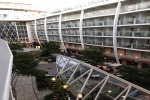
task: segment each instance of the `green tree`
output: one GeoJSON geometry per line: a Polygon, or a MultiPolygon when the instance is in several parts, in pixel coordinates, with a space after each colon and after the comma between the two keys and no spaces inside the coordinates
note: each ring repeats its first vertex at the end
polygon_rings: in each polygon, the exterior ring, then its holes
{"type": "Polygon", "coordinates": [[[42,71],[35,68],[38,64],[39,63],[39,59],[37,59],[37,56],[32,52],[18,52],[20,53],[16,53],[14,56],[13,64],[12,79],[11,83],[13,83],[13,81],[15,78],[16,77],[17,77],[14,85],[12,86],[15,88],[17,80],[20,75],[20,74],[26,76],[31,76],[29,75],[34,76],[40,75],[38,76],[43,75],[41,76],[45,75],[45,71],[42,71]]]}
{"type": "Polygon", "coordinates": [[[104,65],[103,64],[105,60],[105,56],[106,57],[104,54],[104,48],[98,47],[89,47],[91,48],[87,48],[82,51],[83,55],[82,60],[94,66],[100,65],[104,65]]]}
{"type": "Polygon", "coordinates": [[[133,83],[138,85],[149,90],[150,90],[149,83],[150,85],[150,77],[147,76],[150,76],[150,69],[140,69],[126,65],[121,65],[118,70],[118,72],[122,75],[121,79],[122,78],[133,83]]]}
{"type": "Polygon", "coordinates": [[[60,47],[59,43],[51,41],[49,42],[45,42],[43,45],[42,56],[49,56],[55,53],[60,53],[60,47]]]}
{"type": "Polygon", "coordinates": [[[19,52],[21,53],[16,53],[18,54],[14,55],[14,58],[13,65],[14,63],[13,67],[16,73],[29,76],[30,75],[34,75],[35,73],[35,71],[38,71],[34,68],[38,65],[39,60],[35,58],[37,57],[34,56],[34,54],[26,52],[19,52]]]}
{"type": "Polygon", "coordinates": [[[119,70],[119,72],[122,76],[122,78],[131,82],[137,83],[137,82],[139,78],[139,73],[140,75],[139,70],[140,69],[126,65],[121,65],[119,68],[118,72],[119,70]]]}
{"type": "Polygon", "coordinates": [[[19,43],[14,43],[10,42],[9,45],[10,49],[13,50],[23,50],[22,47],[23,46],[19,43]]]}

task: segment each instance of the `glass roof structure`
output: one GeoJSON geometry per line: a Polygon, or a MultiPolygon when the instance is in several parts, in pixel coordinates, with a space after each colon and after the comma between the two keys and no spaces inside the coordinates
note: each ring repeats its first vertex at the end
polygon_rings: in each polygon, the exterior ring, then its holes
{"type": "Polygon", "coordinates": [[[66,0],[1,0],[0,2],[4,2],[17,3],[26,4],[30,4],[34,6],[36,5],[40,11],[41,8],[42,10],[45,9],[45,11],[49,12],[53,11],[58,10],[69,8],[73,8],[78,6],[81,7],[81,6],[83,7],[99,3],[110,1],[117,1],[115,0],[72,0],[74,1],[66,0]]]}
{"type": "MultiPolygon", "coordinates": [[[[69,86],[67,90],[71,92],[75,97],[77,97],[77,96],[80,92],[83,96],[82,100],[150,100],[150,92],[140,87],[122,79],[106,72],[95,67],[80,61],[75,59],[60,55],[57,55],[56,63],[57,65],[58,70],[58,74],[62,79],[66,80],[66,81],[69,86]]],[[[78,97],[77,99],[72,97],[69,97],[70,100],[78,100],[78,97]]]]}

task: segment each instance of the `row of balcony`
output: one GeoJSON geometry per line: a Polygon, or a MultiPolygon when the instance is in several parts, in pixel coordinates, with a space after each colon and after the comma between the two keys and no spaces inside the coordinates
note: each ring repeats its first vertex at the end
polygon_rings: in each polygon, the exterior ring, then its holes
{"type": "Polygon", "coordinates": [[[44,24],[44,20],[38,20],[37,19],[36,24],[44,24]]]}
{"type": "Polygon", "coordinates": [[[145,9],[149,9],[150,7],[150,1],[143,1],[143,2],[136,4],[129,4],[131,5],[128,4],[124,6],[121,7],[121,11],[119,12],[126,12],[140,10],[145,9]]]}
{"type": "Polygon", "coordinates": [[[65,24],[61,26],[63,27],[61,28],[66,28],[75,27],[79,27],[79,24],[65,24]]]}
{"type": "Polygon", "coordinates": [[[62,33],[62,35],[81,35],[77,32],[71,32],[73,33],[69,32],[64,32],[66,33],[62,33]]]}
{"type": "MultiPolygon", "coordinates": [[[[133,18],[119,19],[118,21],[118,25],[122,25],[133,24],[146,24],[150,23],[150,17],[143,17],[139,18],[133,18]]],[[[98,21],[94,20],[96,21],[83,21],[83,26],[82,24],[83,27],[92,26],[102,26],[109,25],[113,25],[114,21],[115,20],[96,20],[98,21]]],[[[62,23],[62,28],[77,27],[79,27],[79,22],[75,22],[71,23],[62,23]]],[[[47,27],[48,28],[58,28],[58,24],[52,24],[47,27]]],[[[39,22],[38,24],[40,24],[39,22]]]]}
{"type": "Polygon", "coordinates": [[[32,21],[31,20],[30,25],[34,25],[35,23],[36,22],[32,21]]]}
{"type": "Polygon", "coordinates": [[[116,46],[121,47],[130,48],[135,49],[148,50],[150,50],[150,44],[144,44],[130,43],[121,42],[116,44],[118,45],[116,46]]]}
{"type": "Polygon", "coordinates": [[[118,21],[118,25],[122,25],[131,24],[145,24],[150,23],[150,17],[143,17],[139,18],[134,18],[120,19],[118,21]]]}
{"type": "Polygon", "coordinates": [[[58,25],[54,25],[56,24],[47,26],[47,30],[48,29],[58,28],[58,25]]]}
{"type": "Polygon", "coordinates": [[[51,32],[47,32],[48,35],[59,35],[59,33],[55,31],[51,32]]]}
{"type": "Polygon", "coordinates": [[[38,31],[37,34],[40,35],[45,35],[45,32],[41,31],[42,32],[38,31]]]}
{"type": "Polygon", "coordinates": [[[37,30],[41,30],[44,29],[44,26],[37,26],[37,30]]]}
{"type": "Polygon", "coordinates": [[[112,31],[104,32],[96,32],[92,31],[94,32],[83,32],[83,35],[86,36],[113,36],[113,32],[112,31]]]}
{"type": "Polygon", "coordinates": [[[47,18],[47,23],[58,22],[59,21],[59,17],[50,17],[52,18],[47,18]]]}
{"type": "Polygon", "coordinates": [[[78,39],[63,39],[64,42],[72,42],[76,43],[80,43],[82,42],[78,39]]]}
{"type": "Polygon", "coordinates": [[[84,14],[84,18],[92,17],[97,16],[103,16],[111,14],[115,14],[115,9],[117,8],[113,8],[111,9],[105,9],[96,11],[92,11],[84,14]]]}
{"type": "Polygon", "coordinates": [[[118,31],[117,36],[122,36],[135,37],[150,37],[150,31],[140,31],[136,32],[126,31],[128,32],[125,31],[123,32],[119,32],[118,31]]]}
{"type": "Polygon", "coordinates": [[[38,36],[39,40],[46,40],[46,37],[44,36],[39,36],[39,38],[38,36]]]}
{"type": "Polygon", "coordinates": [[[113,46],[113,43],[110,41],[105,41],[97,42],[93,40],[84,40],[83,42],[86,44],[98,45],[107,46],[113,46]]]}
{"type": "Polygon", "coordinates": [[[96,21],[98,22],[94,21],[93,22],[89,22],[85,21],[87,22],[83,21],[83,26],[82,24],[83,27],[92,26],[100,26],[113,25],[114,21],[112,20],[106,20],[102,21],[96,21]]]}
{"type": "Polygon", "coordinates": [[[79,19],[80,18],[80,14],[75,14],[73,15],[63,16],[62,19],[62,21],[70,20],[75,19],[79,19]]]}
{"type": "Polygon", "coordinates": [[[57,37],[49,37],[49,41],[59,41],[61,40],[57,37]]]}

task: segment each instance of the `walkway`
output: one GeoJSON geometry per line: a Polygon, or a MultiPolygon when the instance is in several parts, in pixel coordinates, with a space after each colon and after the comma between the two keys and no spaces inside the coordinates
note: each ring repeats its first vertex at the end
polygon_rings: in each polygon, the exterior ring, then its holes
{"type": "Polygon", "coordinates": [[[36,86],[35,77],[33,77],[33,85],[32,87],[32,77],[20,76],[19,76],[16,86],[16,90],[17,100],[38,100],[36,97],[36,96],[33,90],[33,87],[34,86],[35,91],[39,99],[40,100],[44,100],[44,96],[50,93],[50,91],[48,90],[42,90],[38,91],[36,86]]]}
{"type": "Polygon", "coordinates": [[[50,76],[55,76],[57,73],[56,63],[55,62],[53,63],[49,63],[42,61],[41,61],[37,67],[37,69],[46,71],[46,73],[47,71],[50,76]]]}
{"type": "MultiPolygon", "coordinates": [[[[30,77],[24,76],[19,76],[19,77],[16,84],[16,95],[17,99],[15,100],[39,100],[37,99],[42,100],[44,100],[44,96],[50,93],[51,92],[47,89],[48,90],[40,90],[39,92],[36,86],[35,77],[28,76],[30,77]],[[36,92],[37,96],[37,98],[35,94],[36,92]],[[35,92],[34,94],[34,89],[35,91],[35,92]],[[33,82],[33,86],[32,84],[33,82]]],[[[44,61],[40,62],[38,66],[37,67],[38,69],[48,71],[51,75],[55,75],[57,74],[56,63],[51,63],[43,62],[44,61]]],[[[13,85],[15,83],[16,79],[13,81],[13,85]]]]}

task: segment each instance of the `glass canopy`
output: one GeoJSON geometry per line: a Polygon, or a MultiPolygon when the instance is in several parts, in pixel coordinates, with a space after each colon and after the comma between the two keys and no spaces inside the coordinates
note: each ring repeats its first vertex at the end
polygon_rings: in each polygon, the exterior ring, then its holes
{"type": "Polygon", "coordinates": [[[83,100],[150,100],[150,92],[142,88],[124,80],[108,73],[101,70],[95,67],[85,63],[78,60],[67,57],[66,56],[58,55],[56,61],[57,62],[58,74],[63,80],[66,80],[67,84],[69,84],[68,92],[69,91],[75,96],[73,97],[68,97],[72,100],[74,100],[80,92],[83,96],[83,100]]]}

